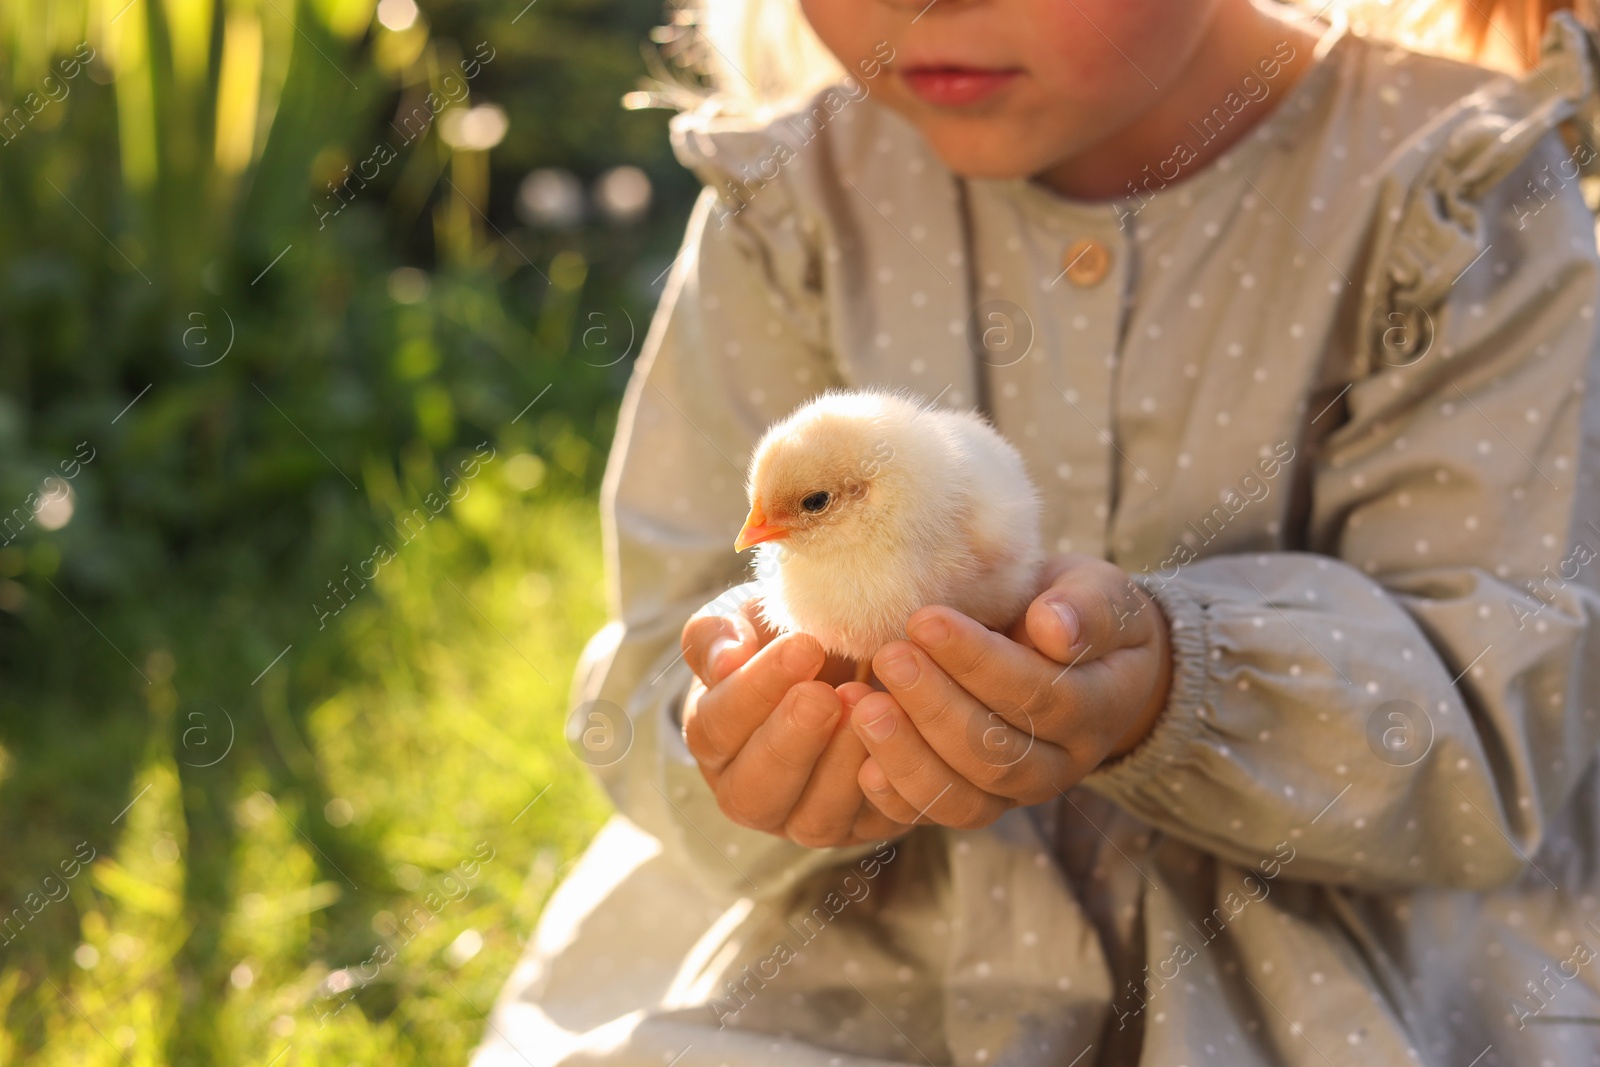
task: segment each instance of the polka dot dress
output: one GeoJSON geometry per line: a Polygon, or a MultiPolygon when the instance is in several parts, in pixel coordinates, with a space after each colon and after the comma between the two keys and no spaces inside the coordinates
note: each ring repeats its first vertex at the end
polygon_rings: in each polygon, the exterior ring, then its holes
{"type": "Polygon", "coordinates": [[[889,1062],[1049,1067],[1368,1063],[1482,1067],[1600,1064],[1600,999],[1600,503],[1595,492],[1597,255],[1573,155],[1552,124],[1571,112],[1599,118],[1584,41],[1562,16],[1536,72],[1520,82],[1351,36],[1331,36],[1293,87],[1263,80],[1254,130],[1202,169],[1150,174],[1125,199],[1073,202],[1032,181],[958,179],[863,85],[766,124],[701,111],[674,120],[675,150],[707,183],[625,402],[604,498],[609,572],[619,617],[585,651],[574,700],[603,702],[632,728],[626,757],[595,770],[620,810],[553,896],[474,1063],[651,1067],[878,1067],[889,1062]],[[677,643],[683,619],[713,597],[726,607],[748,595],[732,541],[744,515],[743,468],[761,430],[821,389],[896,386],[952,408],[983,408],[1020,451],[1043,494],[1046,545],[1112,559],[1157,601],[1171,631],[1174,673],[1169,703],[1142,744],[1038,807],[1016,808],[982,831],[922,827],[896,842],[814,851],[730,823],[684,747],[675,713],[689,680],[677,643]]]}

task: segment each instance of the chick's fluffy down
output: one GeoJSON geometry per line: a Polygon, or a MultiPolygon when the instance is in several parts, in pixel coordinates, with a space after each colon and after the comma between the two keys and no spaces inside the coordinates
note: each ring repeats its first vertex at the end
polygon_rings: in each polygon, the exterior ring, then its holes
{"type": "Polygon", "coordinates": [[[1015,449],[976,413],[940,410],[906,396],[887,392],[832,392],[820,396],[769,429],[753,453],[749,485],[753,513],[791,530],[787,536],[758,546],[755,568],[767,620],[778,630],[809,632],[831,653],[864,662],[888,641],[904,637],[907,617],[926,604],[948,605],[995,629],[1006,629],[1020,617],[1036,592],[1041,561],[1038,496],[1015,449]],[[828,507],[812,516],[803,502],[821,490],[830,494],[828,507]]]}

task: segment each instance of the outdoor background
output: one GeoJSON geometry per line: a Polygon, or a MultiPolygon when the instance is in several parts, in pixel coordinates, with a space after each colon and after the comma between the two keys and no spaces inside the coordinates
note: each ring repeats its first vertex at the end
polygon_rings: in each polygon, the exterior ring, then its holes
{"type": "Polygon", "coordinates": [[[575,655],[603,618],[596,493],[620,395],[676,247],[696,182],[671,159],[664,112],[620,107],[672,35],[651,30],[674,14],[654,0],[4,0],[0,23],[0,1064],[446,1064],[463,1062],[552,889],[608,811],[603,796],[563,739],[563,707],[575,655]]]}

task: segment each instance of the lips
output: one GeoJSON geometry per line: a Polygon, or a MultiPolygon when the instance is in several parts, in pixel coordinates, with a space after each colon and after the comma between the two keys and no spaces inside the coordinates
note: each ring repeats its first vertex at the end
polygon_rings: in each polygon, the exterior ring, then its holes
{"type": "Polygon", "coordinates": [[[964,107],[989,99],[1003,90],[1021,75],[1021,71],[1013,69],[992,69],[952,66],[915,66],[902,71],[902,80],[912,93],[925,102],[938,107],[964,107]]]}

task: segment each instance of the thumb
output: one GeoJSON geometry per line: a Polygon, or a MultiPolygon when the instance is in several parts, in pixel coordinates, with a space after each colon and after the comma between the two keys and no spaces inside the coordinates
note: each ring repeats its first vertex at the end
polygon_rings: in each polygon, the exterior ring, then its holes
{"type": "Polygon", "coordinates": [[[1023,627],[1028,639],[1026,643],[1053,661],[1065,664],[1084,656],[1086,643],[1093,654],[1092,641],[1086,642],[1082,640],[1083,631],[1081,619],[1066,598],[1058,594],[1046,593],[1035,599],[1025,615],[1023,627]]]}
{"type": "Polygon", "coordinates": [[[708,687],[714,686],[754,656],[762,646],[752,624],[742,615],[699,614],[691,618],[682,631],[680,641],[685,660],[694,674],[708,687]]]}
{"type": "Polygon", "coordinates": [[[1117,649],[1135,647],[1151,639],[1156,611],[1150,598],[1120,569],[1104,563],[1098,566],[1067,571],[1057,577],[1050,587],[1031,603],[1023,621],[1029,643],[1042,654],[1061,664],[1091,661],[1117,649]]]}

